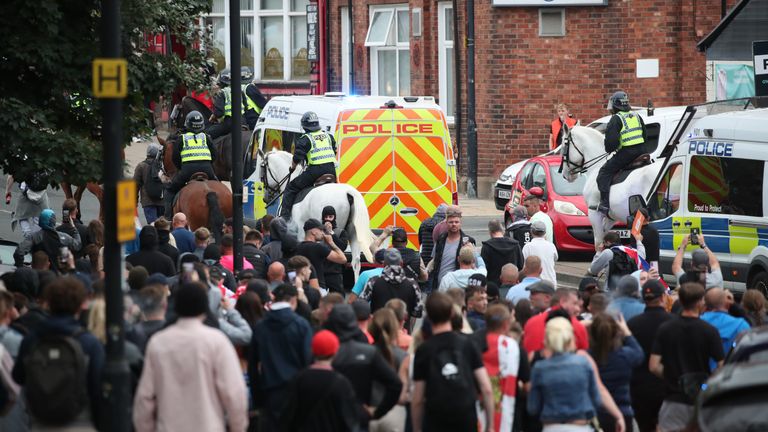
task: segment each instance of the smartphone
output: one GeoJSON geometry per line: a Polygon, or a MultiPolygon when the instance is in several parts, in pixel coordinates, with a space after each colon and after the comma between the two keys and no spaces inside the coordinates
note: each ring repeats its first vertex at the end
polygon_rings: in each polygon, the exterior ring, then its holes
{"type": "Polygon", "coordinates": [[[698,245],[699,243],[698,235],[700,234],[700,229],[698,228],[691,228],[690,231],[690,243],[693,245],[698,245]]]}
{"type": "Polygon", "coordinates": [[[70,213],[68,209],[64,209],[62,212],[62,219],[63,223],[69,223],[69,221],[70,213]]]}
{"type": "Polygon", "coordinates": [[[63,264],[67,264],[70,257],[70,252],[69,248],[65,246],[66,247],[61,247],[60,250],[59,261],[63,264]]]}
{"type": "Polygon", "coordinates": [[[194,267],[193,263],[187,262],[188,263],[183,263],[183,267],[182,280],[186,282],[187,282],[192,280],[191,275],[194,271],[194,267]]]}
{"type": "Polygon", "coordinates": [[[289,272],[288,273],[288,278],[290,283],[293,284],[295,280],[296,276],[296,272],[295,271],[291,271],[289,272]]]}

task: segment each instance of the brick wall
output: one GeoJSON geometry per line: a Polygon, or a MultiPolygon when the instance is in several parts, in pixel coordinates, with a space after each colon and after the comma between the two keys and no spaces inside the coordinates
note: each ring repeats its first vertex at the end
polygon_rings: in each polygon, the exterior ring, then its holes
{"type": "MultiPolygon", "coordinates": [[[[617,89],[627,90],[634,105],[645,105],[649,98],[658,106],[677,105],[704,101],[706,97],[705,56],[696,50],[696,43],[720,21],[720,0],[609,0],[606,7],[565,7],[566,37],[539,37],[539,8],[493,8],[490,0],[475,1],[476,61],[476,115],[478,126],[478,175],[493,180],[507,164],[547,151],[548,126],[554,115],[554,103],[563,102],[569,105],[574,115],[586,123],[607,114],[604,108],[609,95],[617,89]],[[635,78],[635,61],[642,58],[659,58],[659,78],[635,78]]],[[[438,96],[437,2],[428,0],[409,0],[410,7],[422,7],[422,37],[411,39],[411,93],[438,96]]],[[[370,92],[370,63],[364,42],[368,25],[368,5],[399,3],[385,0],[354,1],[355,59],[355,85],[358,95],[370,92]]],[[[339,8],[346,5],[346,1],[330,0],[332,90],[341,89],[340,30],[339,8]]],[[[466,25],[464,0],[458,0],[459,38],[454,47],[460,51],[462,71],[466,69],[466,51],[463,43],[466,25]]],[[[462,116],[466,115],[466,79],[464,71],[461,78],[462,116]]],[[[466,118],[462,117],[462,151],[466,148],[466,118]]],[[[462,158],[461,171],[465,173],[466,158],[462,158]]],[[[737,1],[729,0],[729,8],[737,1]]]]}

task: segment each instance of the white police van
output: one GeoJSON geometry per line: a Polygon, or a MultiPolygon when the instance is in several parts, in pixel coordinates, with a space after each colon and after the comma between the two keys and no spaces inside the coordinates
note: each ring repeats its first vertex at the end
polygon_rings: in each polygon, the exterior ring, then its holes
{"type": "MultiPolygon", "coordinates": [[[[694,122],[683,141],[676,146],[672,142],[660,156],[670,158],[642,203],[638,205],[637,197],[630,198],[630,209],[644,204],[649,211],[651,222],[660,232],[660,265],[662,273],[671,276],[671,263],[684,237],[697,229],[704,235],[707,245],[719,259],[726,287],[739,291],[755,287],[768,296],[768,186],[768,109],[744,109],[738,111],[704,116],[694,122]]],[[[692,250],[700,246],[689,244],[686,255],[686,266],[692,250]]],[[[684,122],[678,136],[686,132],[688,124],[684,122]]],[[[696,117],[694,108],[688,121],[696,117]]]]}

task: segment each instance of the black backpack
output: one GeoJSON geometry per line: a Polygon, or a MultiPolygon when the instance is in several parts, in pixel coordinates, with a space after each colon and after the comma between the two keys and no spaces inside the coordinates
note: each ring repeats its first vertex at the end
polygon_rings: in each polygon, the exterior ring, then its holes
{"type": "Polygon", "coordinates": [[[24,359],[25,375],[25,393],[28,408],[33,418],[46,426],[63,426],[72,422],[81,414],[88,404],[87,383],[87,362],[86,357],[77,337],[86,331],[79,327],[75,332],[68,334],[46,334],[41,336],[24,359]]]}
{"type": "Polygon", "coordinates": [[[153,200],[161,200],[163,197],[164,188],[163,183],[160,177],[160,172],[162,168],[162,161],[159,155],[149,162],[146,177],[144,180],[144,186],[148,197],[153,200]]]}
{"type": "Polygon", "coordinates": [[[435,353],[432,359],[426,384],[426,403],[427,409],[457,415],[462,415],[470,409],[474,409],[477,392],[477,388],[474,377],[474,373],[460,347],[444,347],[435,353]]]}
{"type": "Polygon", "coordinates": [[[615,289],[620,278],[626,275],[632,274],[634,272],[638,269],[636,261],[627,254],[617,247],[610,248],[613,252],[613,257],[608,266],[608,278],[607,282],[609,290],[615,289]]]}

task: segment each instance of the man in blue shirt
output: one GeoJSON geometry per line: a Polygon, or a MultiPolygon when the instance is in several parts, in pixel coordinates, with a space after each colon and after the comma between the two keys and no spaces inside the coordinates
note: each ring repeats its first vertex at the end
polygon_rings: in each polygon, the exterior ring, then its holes
{"type": "MultiPolygon", "coordinates": [[[[531,298],[531,293],[528,289],[529,286],[541,280],[542,267],[540,257],[532,255],[525,259],[525,263],[521,273],[526,276],[516,285],[510,287],[506,295],[506,299],[516,304],[519,300],[531,298]]],[[[550,306],[547,304],[542,310],[543,310],[550,306]]]]}
{"type": "Polygon", "coordinates": [[[191,253],[195,251],[196,247],[194,234],[187,228],[187,219],[185,213],[176,213],[173,217],[173,227],[172,234],[175,240],[177,248],[180,254],[187,252],[191,253]]]}
{"type": "Polygon", "coordinates": [[[359,297],[370,278],[380,276],[385,268],[383,266],[384,258],[385,249],[379,249],[375,255],[375,262],[380,265],[383,265],[380,267],[376,267],[361,273],[360,274],[352,289],[351,295],[349,296],[348,301],[350,304],[359,297]]]}
{"type": "Polygon", "coordinates": [[[726,356],[734,343],[737,336],[743,332],[747,331],[751,328],[745,319],[734,317],[728,314],[728,309],[726,306],[726,292],[721,288],[711,288],[706,292],[705,301],[707,307],[707,311],[701,315],[701,319],[708,323],[717,329],[721,337],[723,345],[723,351],[726,356]]]}

